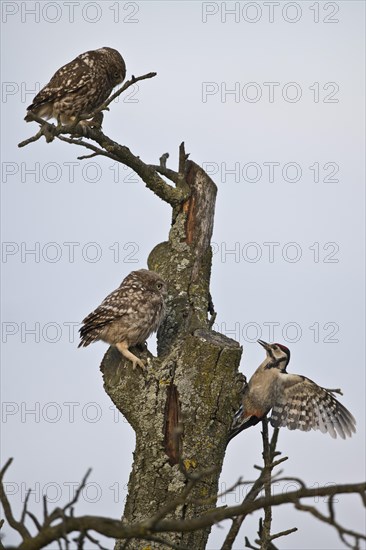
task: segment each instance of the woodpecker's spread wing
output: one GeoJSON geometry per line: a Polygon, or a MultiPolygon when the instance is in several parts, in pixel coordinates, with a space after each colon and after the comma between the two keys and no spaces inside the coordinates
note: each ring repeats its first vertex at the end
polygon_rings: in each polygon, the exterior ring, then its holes
{"type": "Polygon", "coordinates": [[[305,431],[309,431],[310,429],[319,430],[323,433],[329,433],[331,437],[336,438],[337,434],[344,439],[356,431],[355,428],[356,421],[349,411],[327,390],[319,386],[311,380],[303,376],[283,373],[281,376],[283,383],[283,390],[278,397],[272,409],[271,420],[272,427],[286,427],[291,430],[298,429],[305,431]]]}

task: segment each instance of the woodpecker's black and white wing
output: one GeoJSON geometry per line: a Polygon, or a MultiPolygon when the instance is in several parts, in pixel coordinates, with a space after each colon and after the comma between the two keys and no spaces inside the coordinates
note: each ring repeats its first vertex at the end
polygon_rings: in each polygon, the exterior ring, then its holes
{"type": "Polygon", "coordinates": [[[337,434],[343,439],[351,435],[356,431],[355,427],[356,421],[350,412],[328,391],[304,376],[281,373],[283,385],[283,391],[279,393],[278,397],[272,409],[271,418],[271,425],[274,427],[286,427],[291,430],[298,429],[305,431],[309,431],[310,429],[319,430],[323,433],[328,433],[332,438],[336,438],[337,434]]]}

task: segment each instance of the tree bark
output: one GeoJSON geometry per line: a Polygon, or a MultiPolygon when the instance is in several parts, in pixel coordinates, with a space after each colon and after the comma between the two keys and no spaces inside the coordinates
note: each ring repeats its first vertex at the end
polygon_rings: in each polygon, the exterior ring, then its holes
{"type": "MultiPolygon", "coordinates": [[[[205,471],[210,472],[195,485],[186,504],[178,507],[166,516],[178,519],[191,518],[215,507],[218,489],[218,482],[225,453],[227,438],[234,412],[239,406],[243,380],[238,371],[242,350],[239,343],[211,330],[208,313],[214,314],[210,292],[211,257],[211,244],[217,188],[214,183],[200,167],[190,160],[179,171],[185,171],[185,183],[190,187],[190,196],[185,202],[174,206],[169,240],[156,246],[149,255],[148,267],[161,274],[169,284],[167,315],[158,332],[158,358],[153,357],[146,349],[140,355],[148,365],[144,372],[135,369],[111,346],[101,364],[105,390],[121,413],[126,417],[136,433],[136,445],[123,520],[129,524],[154,516],[185,489],[190,474],[205,471]]],[[[197,550],[205,549],[210,528],[196,532],[164,535],[166,541],[197,550]]],[[[117,541],[116,550],[126,548],[135,550],[146,548],[146,543],[135,539],[128,542],[117,541]]],[[[155,549],[167,548],[164,544],[153,542],[148,545],[155,549]]]]}

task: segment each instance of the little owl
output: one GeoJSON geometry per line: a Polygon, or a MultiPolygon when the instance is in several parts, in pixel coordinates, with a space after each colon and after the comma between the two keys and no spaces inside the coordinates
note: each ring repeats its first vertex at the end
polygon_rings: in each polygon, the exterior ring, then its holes
{"type": "Polygon", "coordinates": [[[114,87],[124,80],[126,73],[125,62],[117,50],[108,47],[104,47],[96,50],[87,51],[59,69],[53,76],[50,81],[35,97],[32,104],[27,107],[28,115],[24,118],[28,122],[32,120],[30,112],[44,119],[54,118],[64,124],[70,124],[77,116],[90,114],[101,105],[110,95],[114,87]]]}
{"type": "Polygon", "coordinates": [[[157,273],[144,269],[132,272],[124,279],[119,287],[105,298],[103,302],[91,313],[84,319],[80,332],[81,341],[78,347],[86,346],[95,341],[101,340],[111,345],[116,346],[123,356],[132,361],[133,369],[137,365],[144,367],[143,362],[132,353],[128,348],[144,342],[151,334],[157,330],[163,318],[165,311],[164,299],[167,293],[166,283],[157,273]]]}

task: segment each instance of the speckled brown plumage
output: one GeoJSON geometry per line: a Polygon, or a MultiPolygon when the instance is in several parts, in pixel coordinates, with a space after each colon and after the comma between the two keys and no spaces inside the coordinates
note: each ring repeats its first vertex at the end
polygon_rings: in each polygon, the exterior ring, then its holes
{"type": "MultiPolygon", "coordinates": [[[[109,96],[115,86],[124,80],[126,73],[125,62],[117,50],[108,47],[104,47],[99,49],[87,51],[59,69],[53,76],[50,81],[35,97],[32,104],[28,106],[27,111],[46,119],[55,118],[64,124],[71,123],[76,116],[90,114],[101,105],[109,96]]],[[[31,117],[27,115],[24,120],[31,121],[31,117]]]]}
{"type": "Polygon", "coordinates": [[[166,295],[166,285],[164,281],[157,273],[144,269],[130,273],[122,282],[120,286],[105,298],[101,304],[83,320],[83,324],[80,330],[81,341],[79,346],[86,346],[95,341],[101,340],[117,347],[122,354],[132,361],[133,365],[144,366],[141,360],[131,353],[128,347],[143,343],[151,334],[157,330],[163,318],[165,312],[164,299],[166,295]]]}

